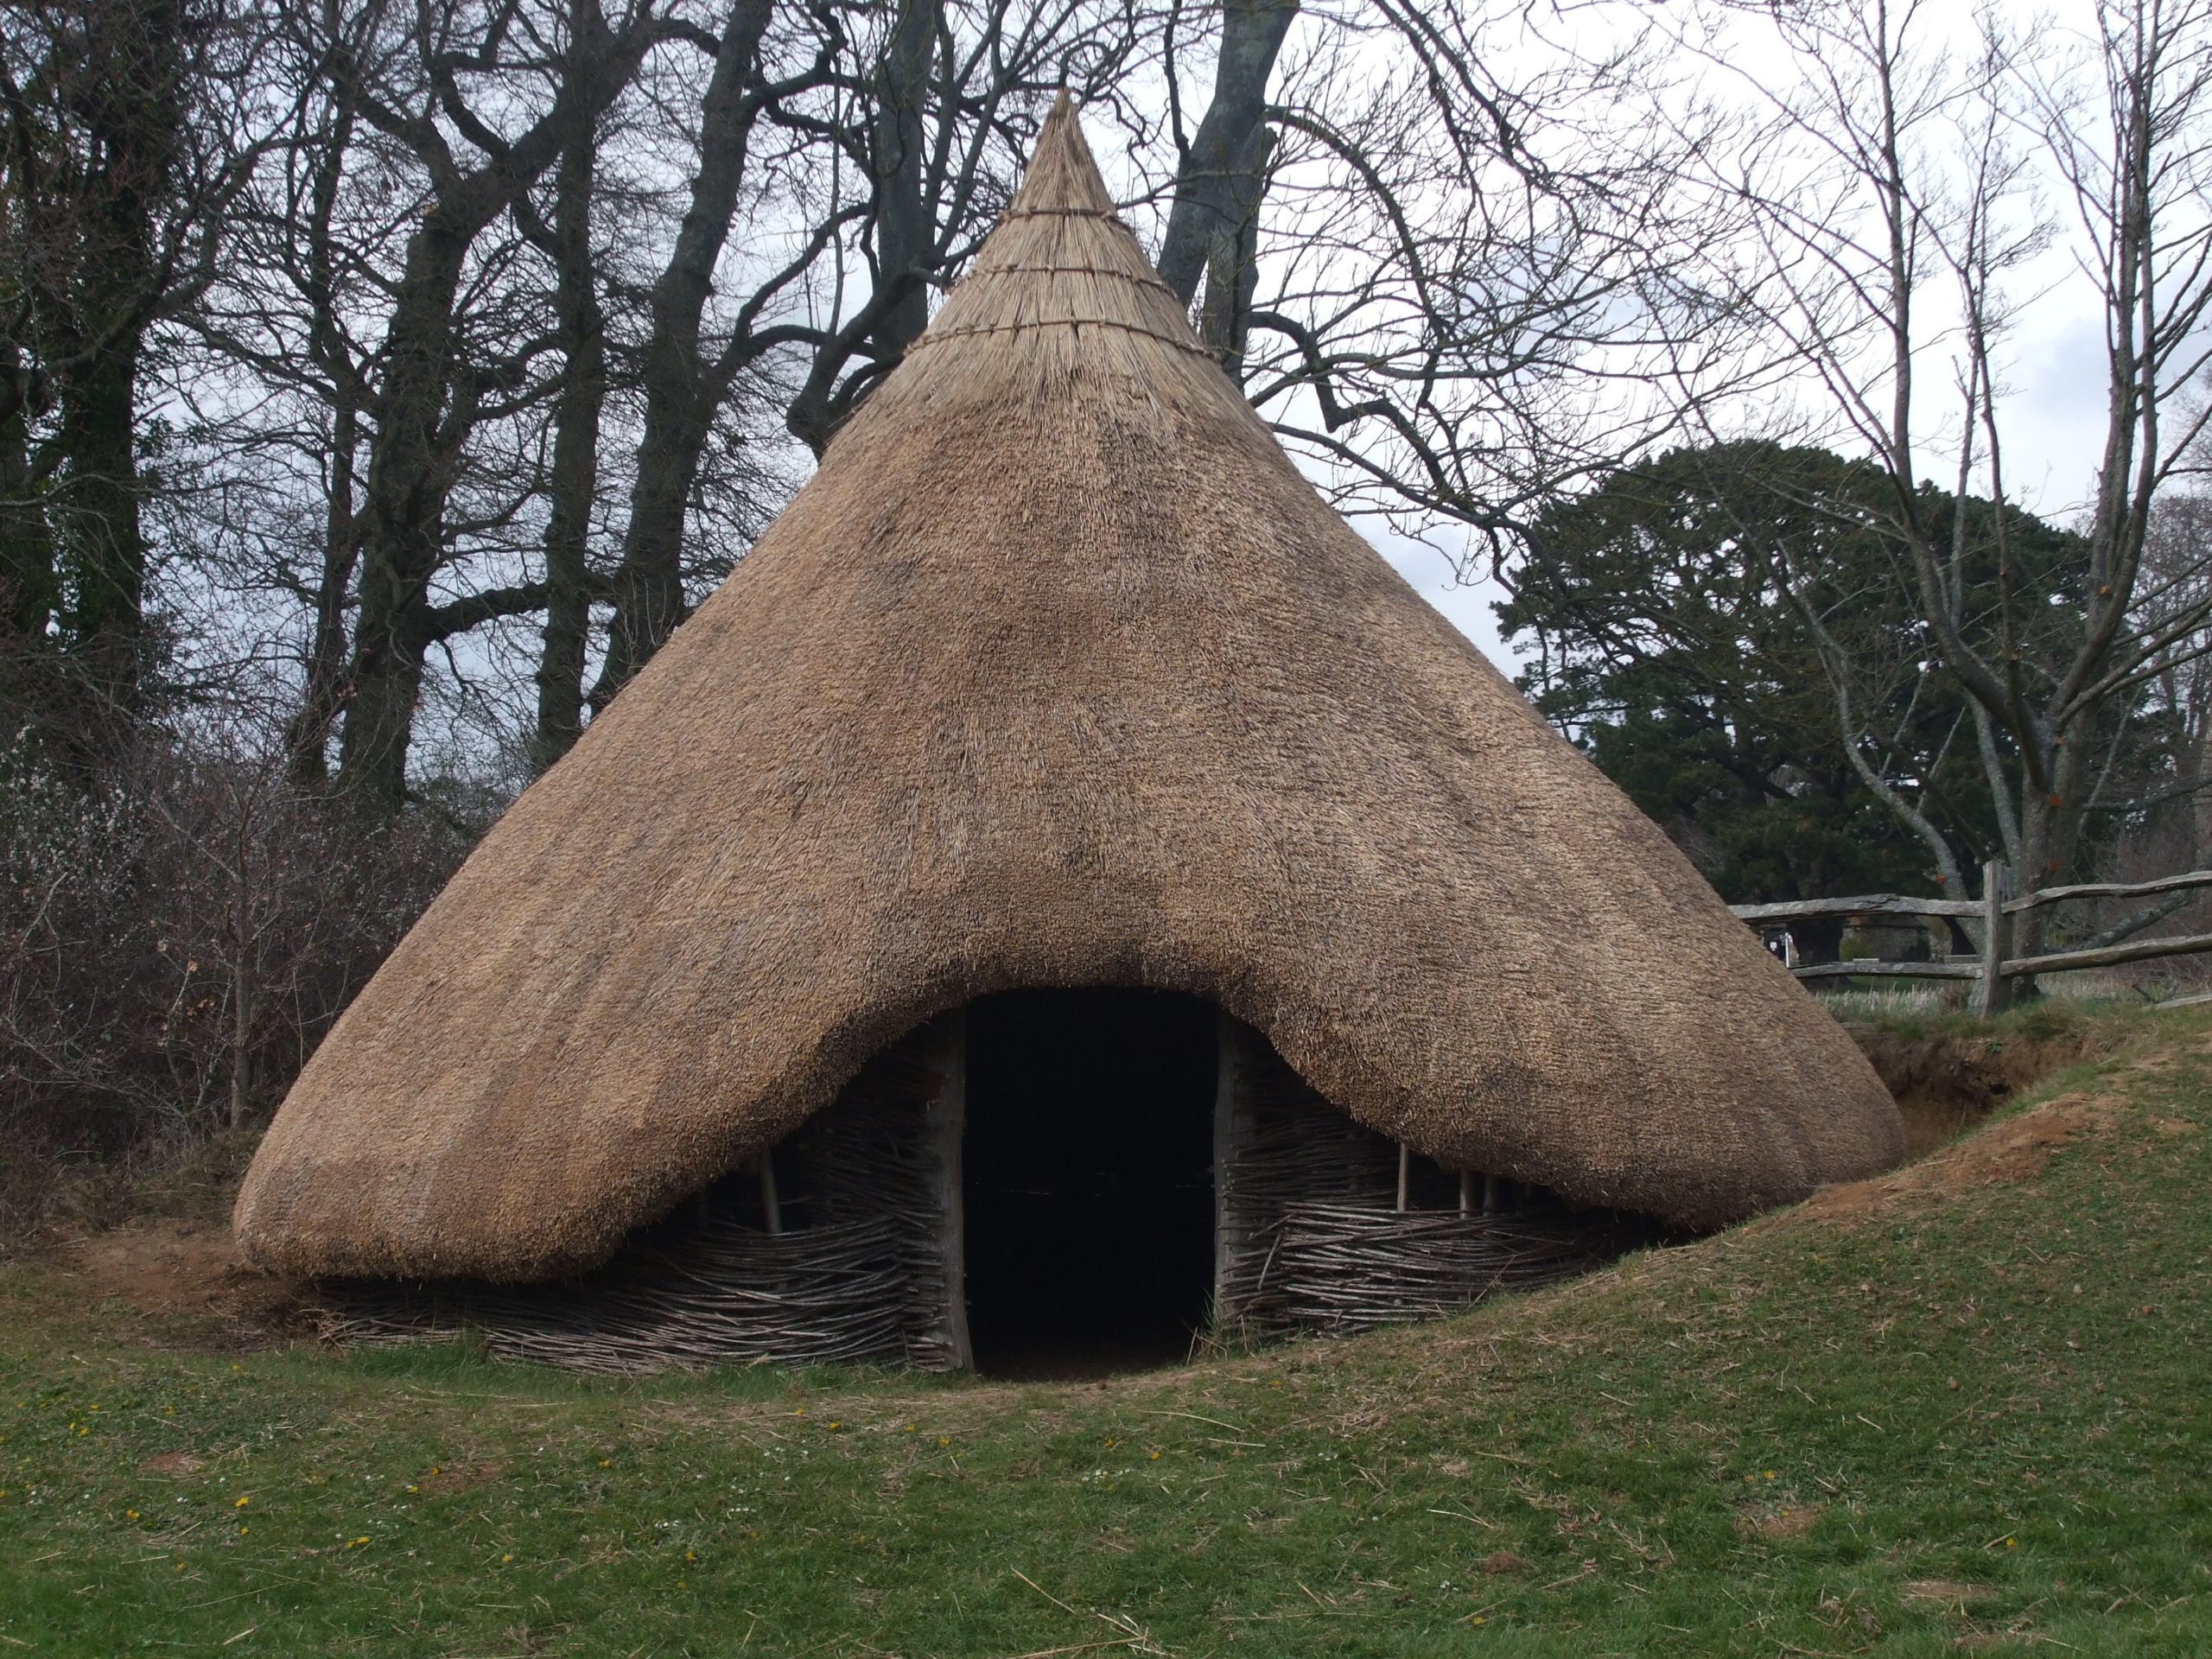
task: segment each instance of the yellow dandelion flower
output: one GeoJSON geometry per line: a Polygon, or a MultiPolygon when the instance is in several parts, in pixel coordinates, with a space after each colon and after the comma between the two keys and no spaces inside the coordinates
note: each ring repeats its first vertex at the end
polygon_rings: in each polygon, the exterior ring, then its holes
{"type": "Polygon", "coordinates": [[[697,1559],[696,1553],[688,1549],[685,1554],[685,1560],[689,1562],[696,1562],[697,1559]]]}
{"type": "Polygon", "coordinates": [[[918,1424],[910,1423],[905,1427],[905,1432],[908,1433],[915,1433],[918,1432],[918,1424]]]}
{"type": "Polygon", "coordinates": [[[511,1553],[503,1554],[501,1560],[503,1565],[512,1563],[514,1558],[511,1553]]]}
{"type": "Polygon", "coordinates": [[[1149,1454],[1150,1460],[1159,1460],[1161,1455],[1160,1452],[1155,1450],[1149,1454]]]}
{"type": "Polygon", "coordinates": [[[1768,1480],[1774,1480],[1777,1477],[1777,1471],[1771,1470],[1763,1471],[1763,1478],[1768,1480]]]}
{"type": "Polygon", "coordinates": [[[2017,1548],[2017,1537],[2007,1536],[2005,1541],[2005,1548],[2017,1548]]]}
{"type": "Polygon", "coordinates": [[[826,1424],[827,1429],[834,1431],[842,1428],[841,1421],[832,1420],[826,1424]]]}
{"type": "Polygon", "coordinates": [[[238,1529],[239,1535],[245,1535],[250,1530],[250,1527],[245,1525],[241,1525],[238,1529]]]}
{"type": "Polygon", "coordinates": [[[942,1446],[950,1445],[950,1439],[946,1436],[939,1436],[938,1443],[942,1446]]]}
{"type": "Polygon", "coordinates": [[[247,1507],[251,1500],[251,1495],[242,1496],[235,1501],[234,1507],[241,1509],[247,1507]]]}

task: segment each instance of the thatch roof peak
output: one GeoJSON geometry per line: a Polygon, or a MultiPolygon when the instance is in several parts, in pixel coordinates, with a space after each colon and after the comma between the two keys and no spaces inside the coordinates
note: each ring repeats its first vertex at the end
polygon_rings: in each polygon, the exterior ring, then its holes
{"type": "Polygon", "coordinates": [[[1433,1158],[1698,1226],[1891,1164],[1903,1150],[1898,1114],[1853,1042],[1728,912],[1675,848],[1320,499],[1210,355],[1111,207],[1070,109],[1056,107],[1013,209],[922,338],[832,444],[819,470],[724,584],[488,836],[309,1061],[255,1160],[236,1214],[248,1254],[289,1272],[531,1279],[592,1264],[637,1226],[798,1127],[892,1041],[973,997],[1024,986],[1142,986],[1204,996],[1263,1034],[1306,1081],[1351,1116],[1433,1158]]]}
{"type": "Polygon", "coordinates": [[[1072,98],[1066,91],[1060,92],[1039,132],[1030,162],[1007,214],[1068,213],[1111,215],[1116,207],[1084,137],[1072,98]]]}
{"type": "Polygon", "coordinates": [[[1122,220],[1084,137],[1071,100],[1063,92],[1044,124],[1032,162],[1009,207],[908,357],[911,364],[879,391],[909,424],[944,397],[979,397],[987,403],[1060,396],[1082,359],[1086,397],[1198,399],[1233,419],[1250,416],[1192,333],[1182,306],[1153,268],[1132,230],[1122,220]],[[1173,353],[1188,354],[1196,363],[1176,365],[1173,353]]]}

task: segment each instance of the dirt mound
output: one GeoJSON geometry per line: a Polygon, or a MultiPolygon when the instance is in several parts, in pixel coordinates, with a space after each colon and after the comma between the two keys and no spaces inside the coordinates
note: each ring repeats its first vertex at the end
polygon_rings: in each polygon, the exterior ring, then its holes
{"type": "Polygon", "coordinates": [[[65,1241],[58,1253],[66,1268],[86,1280],[92,1298],[120,1300],[155,1320],[200,1342],[217,1334],[227,1345],[259,1347],[304,1329],[307,1309],[301,1285],[251,1268],[238,1257],[228,1229],[194,1218],[158,1217],[133,1221],[114,1229],[65,1241]]]}
{"type": "Polygon", "coordinates": [[[1919,1159],[1975,1128],[2007,1100],[2061,1067],[2108,1052],[2111,1039],[2086,1025],[2029,1032],[2012,1027],[1990,1036],[1939,1033],[1905,1035],[1878,1027],[1853,1026],[1852,1033],[1897,1103],[1905,1125],[1908,1159],[1919,1159]]]}
{"type": "Polygon", "coordinates": [[[2024,1182],[2038,1175],[2056,1151],[2076,1140],[2101,1132],[2120,1107],[2114,1098],[2071,1092],[2042,1103],[1885,1176],[1823,1188],[1788,1216],[1822,1218],[1849,1217],[1878,1208],[1889,1199],[1906,1194],[1955,1192],[1993,1184],[2024,1182]]]}

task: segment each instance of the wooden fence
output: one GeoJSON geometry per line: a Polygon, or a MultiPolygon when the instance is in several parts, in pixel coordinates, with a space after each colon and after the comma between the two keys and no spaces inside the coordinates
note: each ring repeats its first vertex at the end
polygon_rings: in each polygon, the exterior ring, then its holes
{"type": "Polygon", "coordinates": [[[1984,866],[1983,897],[1978,900],[1928,899],[1888,894],[1730,906],[1736,917],[1755,926],[1823,918],[1878,916],[1955,918],[1975,926],[1980,946],[1976,953],[1920,961],[1859,960],[1791,967],[1800,980],[1868,976],[1973,981],[1971,1007],[1985,1018],[2004,1009],[2013,982],[2042,974],[2112,966],[2135,961],[2212,951],[2212,934],[2158,938],[2026,957],[2010,955],[2015,917],[2038,907],[2073,900],[2105,898],[2149,898],[2212,886],[2212,871],[2196,871],[2140,883],[2090,883],[2043,889],[2017,897],[2012,895],[2009,867],[1994,861],[1984,866]]]}

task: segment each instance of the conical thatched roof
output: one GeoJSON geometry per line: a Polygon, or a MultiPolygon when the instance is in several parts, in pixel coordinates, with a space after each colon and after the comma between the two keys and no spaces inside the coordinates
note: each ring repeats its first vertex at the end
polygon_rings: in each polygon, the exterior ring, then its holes
{"type": "Polygon", "coordinates": [[[1897,1111],[1849,1039],[1726,911],[1678,852],[1320,500],[1203,349],[1112,207],[1070,110],[1051,118],[1018,200],[930,329],[737,571],[486,839],[316,1052],[282,1109],[238,1198],[238,1232],[253,1258],[288,1271],[529,1278],[576,1268],[825,1104],[870,1055],[929,1015],[986,992],[1027,985],[1144,985],[1205,995],[1262,1031],[1309,1082],[1354,1116],[1430,1155],[1692,1225],[1718,1223],[1894,1162],[1902,1149],[1897,1111]]]}

